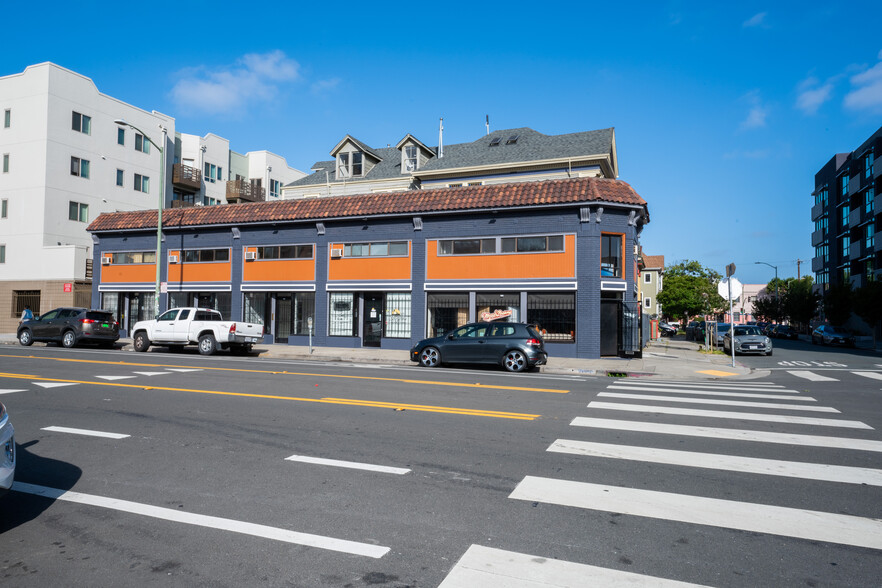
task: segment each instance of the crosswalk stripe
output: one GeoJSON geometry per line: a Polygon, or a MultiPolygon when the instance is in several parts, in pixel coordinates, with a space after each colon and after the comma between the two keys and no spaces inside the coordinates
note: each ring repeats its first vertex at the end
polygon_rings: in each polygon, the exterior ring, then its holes
{"type": "Polygon", "coordinates": [[[868,378],[882,380],[882,373],[877,372],[859,371],[855,371],[851,373],[853,373],[860,376],[868,378]]]}
{"type": "Polygon", "coordinates": [[[882,549],[882,521],[848,515],[671,493],[538,477],[526,476],[508,497],[513,499],[551,504],[702,525],[726,528],[878,549],[882,549]]]}
{"type": "Polygon", "coordinates": [[[661,392],[679,394],[687,394],[707,396],[730,397],[753,398],[804,401],[815,401],[814,398],[798,395],[798,393],[790,394],[761,394],[745,392],[733,392],[713,390],[703,390],[641,386],[621,385],[612,385],[607,387],[608,390],[627,390],[638,391],[661,392]]]}
{"type": "Polygon", "coordinates": [[[385,466],[355,462],[330,459],[299,455],[291,455],[284,460],[306,463],[364,470],[401,475],[411,473],[411,469],[388,466],[385,466]]]}
{"type": "Polygon", "coordinates": [[[866,429],[874,429],[861,421],[856,421],[782,415],[771,415],[759,413],[752,413],[725,411],[718,411],[649,405],[643,405],[592,401],[587,408],[636,412],[654,412],[654,413],[740,420],[747,420],[835,427],[866,429]]]}
{"type": "Polygon", "coordinates": [[[765,392],[788,393],[798,394],[797,390],[786,389],[782,386],[773,384],[762,386],[753,384],[749,385],[728,383],[722,383],[718,384],[714,383],[701,384],[691,383],[675,383],[667,381],[663,382],[657,381],[648,381],[644,382],[634,379],[629,379],[628,381],[616,382],[611,385],[630,385],[650,388],[659,387],[670,387],[688,389],[723,390],[765,392]]]}
{"type": "Polygon", "coordinates": [[[69,386],[76,385],[76,383],[72,383],[66,382],[67,383],[51,382],[31,382],[34,384],[41,387],[46,388],[52,388],[69,386]]]}
{"type": "Polygon", "coordinates": [[[609,392],[600,392],[597,397],[605,397],[627,399],[646,400],[681,403],[698,404],[706,404],[728,406],[793,410],[835,413],[840,413],[837,409],[830,407],[809,405],[811,406],[760,402],[741,401],[735,400],[674,397],[653,395],[609,392]]]}
{"type": "Polygon", "coordinates": [[[106,380],[113,381],[127,379],[132,379],[136,377],[137,376],[106,376],[100,375],[95,377],[106,380]]]}
{"type": "Polygon", "coordinates": [[[0,389],[0,394],[7,394],[21,392],[27,391],[24,389],[0,389]]]}
{"type": "Polygon", "coordinates": [[[120,440],[131,436],[127,434],[120,434],[105,432],[73,428],[54,426],[51,426],[40,429],[47,431],[75,434],[115,439],[120,440]]]}
{"type": "Polygon", "coordinates": [[[575,426],[647,433],[665,434],[769,443],[832,448],[865,451],[882,452],[882,441],[862,439],[783,433],[760,431],[670,424],[581,417],[575,417],[570,426],[575,426]]]}
{"type": "Polygon", "coordinates": [[[646,462],[670,465],[741,472],[747,473],[876,486],[882,486],[882,470],[866,468],[778,460],[655,448],[558,439],[546,450],[551,452],[573,454],[594,457],[646,462]]]}
{"type": "Polygon", "coordinates": [[[702,588],[699,585],[612,569],[508,551],[472,544],[437,588],[473,588],[477,586],[484,588],[543,588],[584,587],[625,588],[639,586],[649,586],[661,588],[702,588]]]}
{"type": "Polygon", "coordinates": [[[820,382],[827,381],[839,381],[838,379],[829,377],[814,373],[815,372],[804,370],[787,370],[787,373],[805,379],[812,381],[820,382]]]}
{"type": "Polygon", "coordinates": [[[135,371],[137,372],[133,372],[133,373],[146,376],[165,375],[171,374],[173,372],[163,371],[157,372],[139,371],[135,371]]]}

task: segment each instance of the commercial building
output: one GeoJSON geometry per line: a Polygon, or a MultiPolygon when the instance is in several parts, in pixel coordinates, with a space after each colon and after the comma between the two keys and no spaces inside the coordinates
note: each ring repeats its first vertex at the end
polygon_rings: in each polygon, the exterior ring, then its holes
{"type": "Polygon", "coordinates": [[[875,154],[882,152],[882,127],[854,151],[834,155],[815,175],[814,204],[810,212],[814,227],[811,239],[815,252],[812,262],[816,288],[822,292],[837,284],[851,283],[854,288],[859,288],[868,281],[882,279],[882,241],[879,234],[882,230],[882,199],[876,197],[882,186],[882,165],[875,164],[875,154]]]}
{"type": "Polygon", "coordinates": [[[149,112],[101,93],[91,79],[48,62],[27,67],[23,73],[0,77],[0,159],[0,332],[14,332],[25,304],[39,313],[61,305],[89,305],[92,295],[94,245],[86,227],[103,212],[156,209],[161,192],[166,205],[210,204],[256,200],[262,183],[276,187],[303,177],[303,173],[288,167],[283,158],[261,151],[240,155],[229,150],[228,142],[211,134],[203,138],[177,133],[174,118],[158,112],[149,112]],[[116,124],[122,118],[128,125],[116,124]]]}
{"type": "MultiPolygon", "coordinates": [[[[444,333],[488,314],[541,325],[551,354],[570,357],[594,357],[640,353],[637,247],[642,226],[650,220],[646,203],[627,183],[610,178],[575,178],[296,199],[226,206],[164,210],[161,259],[161,308],[194,303],[215,308],[233,319],[264,322],[268,340],[305,346],[311,332],[313,345],[343,347],[373,346],[407,350],[415,340],[444,333]]],[[[131,301],[153,296],[155,268],[151,255],[156,243],[156,211],[105,213],[89,226],[95,240],[96,277],[92,304],[118,311],[124,332],[151,308],[131,301]]]]}

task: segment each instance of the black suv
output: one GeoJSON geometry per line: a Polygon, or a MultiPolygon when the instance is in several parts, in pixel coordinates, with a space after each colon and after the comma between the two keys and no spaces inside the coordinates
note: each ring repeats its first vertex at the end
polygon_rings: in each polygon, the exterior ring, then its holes
{"type": "Polygon", "coordinates": [[[35,341],[55,342],[69,348],[81,342],[93,342],[110,348],[119,338],[119,326],[110,311],[71,307],[54,309],[21,324],[17,332],[17,337],[21,345],[28,346],[35,341]]]}
{"type": "Polygon", "coordinates": [[[500,364],[512,372],[519,372],[548,362],[543,339],[536,326],[522,323],[467,323],[446,335],[419,341],[411,350],[410,359],[426,367],[434,367],[442,363],[475,363],[500,364]]]}

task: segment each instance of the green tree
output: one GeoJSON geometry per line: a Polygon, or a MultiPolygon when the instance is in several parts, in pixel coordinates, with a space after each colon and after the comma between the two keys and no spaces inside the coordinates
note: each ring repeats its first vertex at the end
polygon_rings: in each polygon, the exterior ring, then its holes
{"type": "Polygon", "coordinates": [[[854,292],[853,301],[854,311],[871,327],[873,334],[874,350],[876,346],[876,339],[877,325],[882,319],[882,282],[878,281],[871,281],[866,284],[854,292]]]}
{"type": "Polygon", "coordinates": [[[796,323],[806,326],[817,313],[821,297],[817,292],[813,291],[813,279],[810,275],[798,280],[791,278],[787,280],[785,292],[781,301],[782,311],[791,323],[796,323]]]}
{"type": "Polygon", "coordinates": [[[825,295],[823,301],[823,306],[826,318],[832,325],[841,325],[847,321],[851,315],[853,307],[853,293],[850,281],[846,283],[832,286],[825,295]]]}
{"type": "Polygon", "coordinates": [[[758,319],[762,321],[775,323],[780,322],[780,318],[782,314],[780,302],[773,296],[764,296],[755,298],[753,306],[753,315],[758,319]]]}
{"type": "Polygon", "coordinates": [[[684,319],[684,323],[691,317],[698,314],[706,314],[720,311],[726,306],[726,302],[717,292],[717,284],[721,278],[720,274],[702,266],[698,261],[686,260],[665,268],[663,288],[658,297],[658,302],[662,305],[665,315],[684,319]]]}

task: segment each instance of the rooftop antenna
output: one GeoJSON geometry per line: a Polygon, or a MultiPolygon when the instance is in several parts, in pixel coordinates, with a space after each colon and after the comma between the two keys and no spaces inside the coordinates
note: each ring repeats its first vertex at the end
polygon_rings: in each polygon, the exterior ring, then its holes
{"type": "Polygon", "coordinates": [[[443,159],[443,117],[441,117],[439,125],[439,142],[438,157],[443,159]]]}
{"type": "Polygon", "coordinates": [[[486,134],[488,135],[490,134],[489,115],[490,114],[486,115],[486,134]]]}

